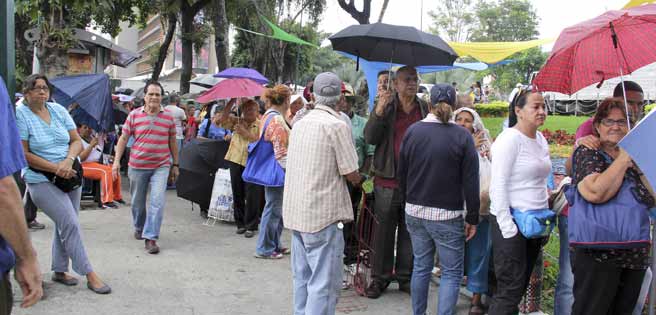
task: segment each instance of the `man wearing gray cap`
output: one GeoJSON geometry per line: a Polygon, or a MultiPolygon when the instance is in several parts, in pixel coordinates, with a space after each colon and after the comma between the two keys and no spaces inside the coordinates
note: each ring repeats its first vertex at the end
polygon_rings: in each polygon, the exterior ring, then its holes
{"type": "Polygon", "coordinates": [[[342,260],[344,241],[342,230],[344,222],[354,220],[346,180],[357,186],[362,181],[358,171],[358,159],[353,142],[350,129],[335,109],[341,98],[341,81],[334,73],[320,73],[314,81],[315,108],[293,126],[289,140],[285,185],[285,194],[283,200],[283,221],[286,228],[292,230],[292,268],[294,284],[294,315],[317,314],[323,315],[334,314],[342,282],[342,260]]]}

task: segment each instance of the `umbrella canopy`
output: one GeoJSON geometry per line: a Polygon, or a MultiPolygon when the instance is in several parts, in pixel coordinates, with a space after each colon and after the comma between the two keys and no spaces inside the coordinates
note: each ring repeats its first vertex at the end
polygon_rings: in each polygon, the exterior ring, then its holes
{"type": "Polygon", "coordinates": [[[381,23],[354,25],[348,27],[329,38],[334,50],[345,52],[370,61],[392,62],[411,66],[430,65],[452,65],[458,56],[450,46],[438,36],[420,31],[413,27],[392,25],[381,23]]]}
{"type": "Polygon", "coordinates": [[[202,75],[197,75],[194,79],[190,81],[190,84],[192,84],[209,89],[224,79],[218,78],[210,74],[200,74],[202,75]]]}
{"type": "Polygon", "coordinates": [[[228,168],[227,162],[223,159],[228,149],[229,143],[224,141],[211,140],[207,139],[197,139],[184,146],[181,153],[180,162],[180,175],[176,183],[177,193],[178,197],[197,203],[204,209],[209,208],[210,201],[214,179],[214,174],[218,168],[228,168]]]}
{"type": "Polygon", "coordinates": [[[558,92],[565,94],[572,94],[579,90],[592,84],[633,72],[637,69],[656,61],[656,5],[651,4],[624,10],[609,11],[600,16],[567,28],[561,33],[546,63],[533,82],[540,90],[558,92]],[[616,35],[616,47],[614,44],[613,29],[616,35]]]}
{"type": "Polygon", "coordinates": [[[235,79],[228,79],[220,82],[210,89],[206,91],[195,100],[200,103],[207,103],[219,99],[226,99],[240,97],[249,97],[262,95],[261,94],[263,90],[263,86],[256,82],[250,79],[242,79],[239,78],[235,79]]]}
{"type": "Polygon", "coordinates": [[[652,187],[656,187],[656,165],[653,161],[654,156],[656,156],[656,146],[651,145],[647,145],[653,141],[654,134],[656,136],[656,110],[653,110],[644,118],[622,139],[619,145],[626,150],[645,175],[652,187]]]}
{"type": "Polygon", "coordinates": [[[54,87],[52,94],[53,99],[58,103],[66,107],[73,103],[77,103],[88,115],[92,120],[85,123],[97,131],[114,131],[113,112],[111,90],[109,82],[109,77],[105,74],[84,74],[86,75],[65,76],[52,79],[51,83],[54,87]]]}
{"type": "Polygon", "coordinates": [[[214,75],[214,77],[233,79],[235,78],[250,79],[258,83],[262,84],[266,84],[270,81],[256,70],[248,68],[243,68],[236,67],[232,68],[228,68],[214,75]]]}

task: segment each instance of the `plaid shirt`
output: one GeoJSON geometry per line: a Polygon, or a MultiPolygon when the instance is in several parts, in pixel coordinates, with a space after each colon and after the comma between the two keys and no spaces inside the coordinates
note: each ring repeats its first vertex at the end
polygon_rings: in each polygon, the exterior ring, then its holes
{"type": "Polygon", "coordinates": [[[348,125],[340,119],[340,115],[328,106],[318,105],[301,120],[295,124],[290,136],[287,157],[287,163],[283,204],[283,221],[286,228],[305,233],[315,233],[336,222],[353,220],[353,213],[351,203],[344,176],[358,170],[358,159],[348,125]]]}
{"type": "Polygon", "coordinates": [[[417,218],[434,221],[444,221],[454,219],[465,215],[465,210],[455,210],[457,211],[443,209],[417,205],[406,203],[405,211],[409,215],[417,218]]]}

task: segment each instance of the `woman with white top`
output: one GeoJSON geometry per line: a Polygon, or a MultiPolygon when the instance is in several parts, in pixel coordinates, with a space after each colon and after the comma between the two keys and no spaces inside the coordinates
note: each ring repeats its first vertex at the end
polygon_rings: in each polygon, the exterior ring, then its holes
{"type": "Polygon", "coordinates": [[[526,289],[533,267],[545,240],[543,237],[529,239],[520,233],[510,211],[530,211],[548,208],[547,178],[551,170],[548,142],[537,129],[544,124],[546,116],[544,96],[529,87],[521,90],[515,97],[511,105],[509,127],[500,134],[492,146],[491,151],[492,159],[490,192],[492,217],[490,221],[493,250],[493,259],[497,283],[497,291],[493,297],[489,311],[490,315],[518,313],[518,305],[526,289]]]}

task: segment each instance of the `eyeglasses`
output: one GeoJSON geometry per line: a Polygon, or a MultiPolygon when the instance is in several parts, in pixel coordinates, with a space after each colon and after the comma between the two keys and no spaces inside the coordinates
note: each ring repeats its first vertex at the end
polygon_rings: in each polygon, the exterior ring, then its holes
{"type": "Polygon", "coordinates": [[[627,121],[626,119],[622,119],[616,120],[606,118],[601,120],[601,124],[605,126],[606,127],[612,127],[615,125],[619,126],[620,127],[626,127],[627,125],[627,121]]]}
{"type": "Polygon", "coordinates": [[[42,90],[40,91],[48,92],[50,90],[49,87],[45,86],[36,86],[31,89],[33,91],[37,91],[42,90]]]}

